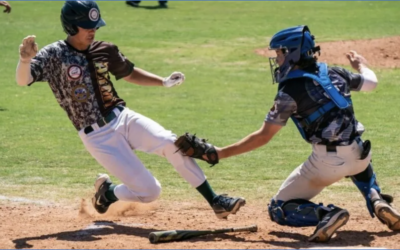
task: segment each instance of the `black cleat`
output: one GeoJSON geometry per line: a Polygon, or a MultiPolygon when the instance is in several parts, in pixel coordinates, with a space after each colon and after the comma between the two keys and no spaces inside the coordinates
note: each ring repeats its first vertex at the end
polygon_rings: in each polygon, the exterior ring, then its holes
{"type": "Polygon", "coordinates": [[[227,217],[231,214],[236,214],[240,209],[240,208],[246,204],[246,202],[244,198],[236,197],[228,197],[228,196],[224,194],[225,195],[219,195],[214,198],[213,202],[212,207],[216,215],[219,219],[227,219],[227,217]]]}
{"type": "Polygon", "coordinates": [[[108,200],[105,195],[109,188],[112,183],[108,175],[106,174],[98,174],[97,178],[94,185],[95,187],[96,192],[93,198],[92,199],[92,203],[94,207],[98,213],[103,214],[107,211],[109,207],[113,202],[108,200]]]}
{"type": "MultiPolygon", "coordinates": [[[[336,231],[341,227],[345,225],[349,219],[350,216],[347,210],[336,207],[324,215],[318,224],[313,234],[309,237],[309,241],[314,242],[328,242],[336,231]]],[[[322,211],[318,207],[317,212],[318,217],[321,218],[320,216],[322,211]]]]}

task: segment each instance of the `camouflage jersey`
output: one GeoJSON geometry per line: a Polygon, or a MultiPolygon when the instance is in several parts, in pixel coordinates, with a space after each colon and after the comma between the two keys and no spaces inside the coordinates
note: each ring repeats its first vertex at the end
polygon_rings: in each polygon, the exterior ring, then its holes
{"type": "Polygon", "coordinates": [[[33,81],[29,85],[35,82],[48,82],[51,89],[59,104],[65,111],[76,129],[79,130],[88,126],[107,115],[116,105],[120,105],[125,106],[125,102],[119,97],[110,79],[109,73],[113,74],[117,80],[124,77],[128,76],[133,70],[134,65],[119,52],[118,47],[110,43],[94,41],[86,51],[80,51],[75,49],[65,41],[61,40],[43,47],[31,61],[31,73],[33,77],[33,81]]]}
{"type": "MultiPolygon", "coordinates": [[[[284,126],[292,115],[301,123],[307,117],[325,104],[330,101],[330,99],[319,84],[308,78],[297,78],[290,79],[279,84],[278,90],[274,104],[267,115],[265,121],[284,126]]],[[[363,126],[356,120],[352,106],[346,109],[333,108],[308,126],[304,123],[301,125],[305,133],[305,138],[307,142],[315,144],[330,145],[347,145],[351,144],[355,137],[363,132],[363,126]]],[[[330,78],[333,84],[343,96],[350,97],[350,91],[360,91],[364,80],[360,74],[354,74],[342,68],[336,67],[328,68],[330,78]]],[[[308,72],[317,74],[317,68],[312,67],[304,70],[308,72]]]]}

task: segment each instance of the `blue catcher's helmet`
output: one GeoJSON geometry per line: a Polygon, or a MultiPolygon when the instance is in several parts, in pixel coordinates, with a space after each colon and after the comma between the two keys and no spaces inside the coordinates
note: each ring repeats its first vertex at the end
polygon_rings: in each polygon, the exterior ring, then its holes
{"type": "Polygon", "coordinates": [[[269,49],[272,50],[282,49],[284,53],[285,57],[284,63],[280,66],[276,64],[275,57],[269,59],[270,63],[273,82],[278,82],[283,81],[287,74],[300,59],[304,60],[313,58],[315,52],[319,51],[320,47],[315,47],[314,36],[312,36],[308,27],[304,25],[292,27],[280,31],[273,36],[271,40],[269,45],[269,49]]]}
{"type": "Polygon", "coordinates": [[[97,4],[93,1],[66,1],[61,11],[61,22],[65,33],[72,36],[76,35],[78,31],[78,27],[86,29],[92,29],[101,27],[106,25],[104,21],[101,17],[99,8],[97,4]]]}

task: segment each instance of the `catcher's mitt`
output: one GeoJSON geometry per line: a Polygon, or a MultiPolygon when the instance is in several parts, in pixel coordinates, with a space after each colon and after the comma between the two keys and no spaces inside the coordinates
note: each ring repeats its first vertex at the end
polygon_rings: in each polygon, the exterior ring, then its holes
{"type": "Polygon", "coordinates": [[[213,145],[206,142],[206,139],[202,139],[188,133],[181,136],[175,141],[175,145],[178,147],[178,151],[182,151],[183,155],[202,160],[212,164],[211,167],[219,162],[218,153],[213,145]],[[207,156],[207,158],[203,158],[203,154],[207,156]]]}

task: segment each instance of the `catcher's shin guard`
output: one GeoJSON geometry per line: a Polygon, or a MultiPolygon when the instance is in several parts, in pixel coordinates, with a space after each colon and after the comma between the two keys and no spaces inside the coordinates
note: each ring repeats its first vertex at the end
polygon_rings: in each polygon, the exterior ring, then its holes
{"type": "Polygon", "coordinates": [[[351,176],[351,179],[363,195],[366,201],[367,208],[372,218],[374,218],[374,211],[373,204],[371,200],[371,189],[377,190],[376,191],[379,195],[381,191],[381,190],[376,180],[376,175],[373,171],[372,166],[373,165],[369,164],[366,170],[361,173],[354,176],[351,176]]]}
{"type": "MultiPolygon", "coordinates": [[[[296,227],[300,227],[317,226],[319,222],[319,219],[316,213],[316,209],[319,207],[325,207],[321,204],[315,204],[310,201],[302,199],[298,199],[290,200],[285,202],[280,200],[276,201],[273,198],[268,206],[268,210],[271,220],[281,225],[296,227]]],[[[331,205],[327,206],[330,207],[331,205]]]]}

